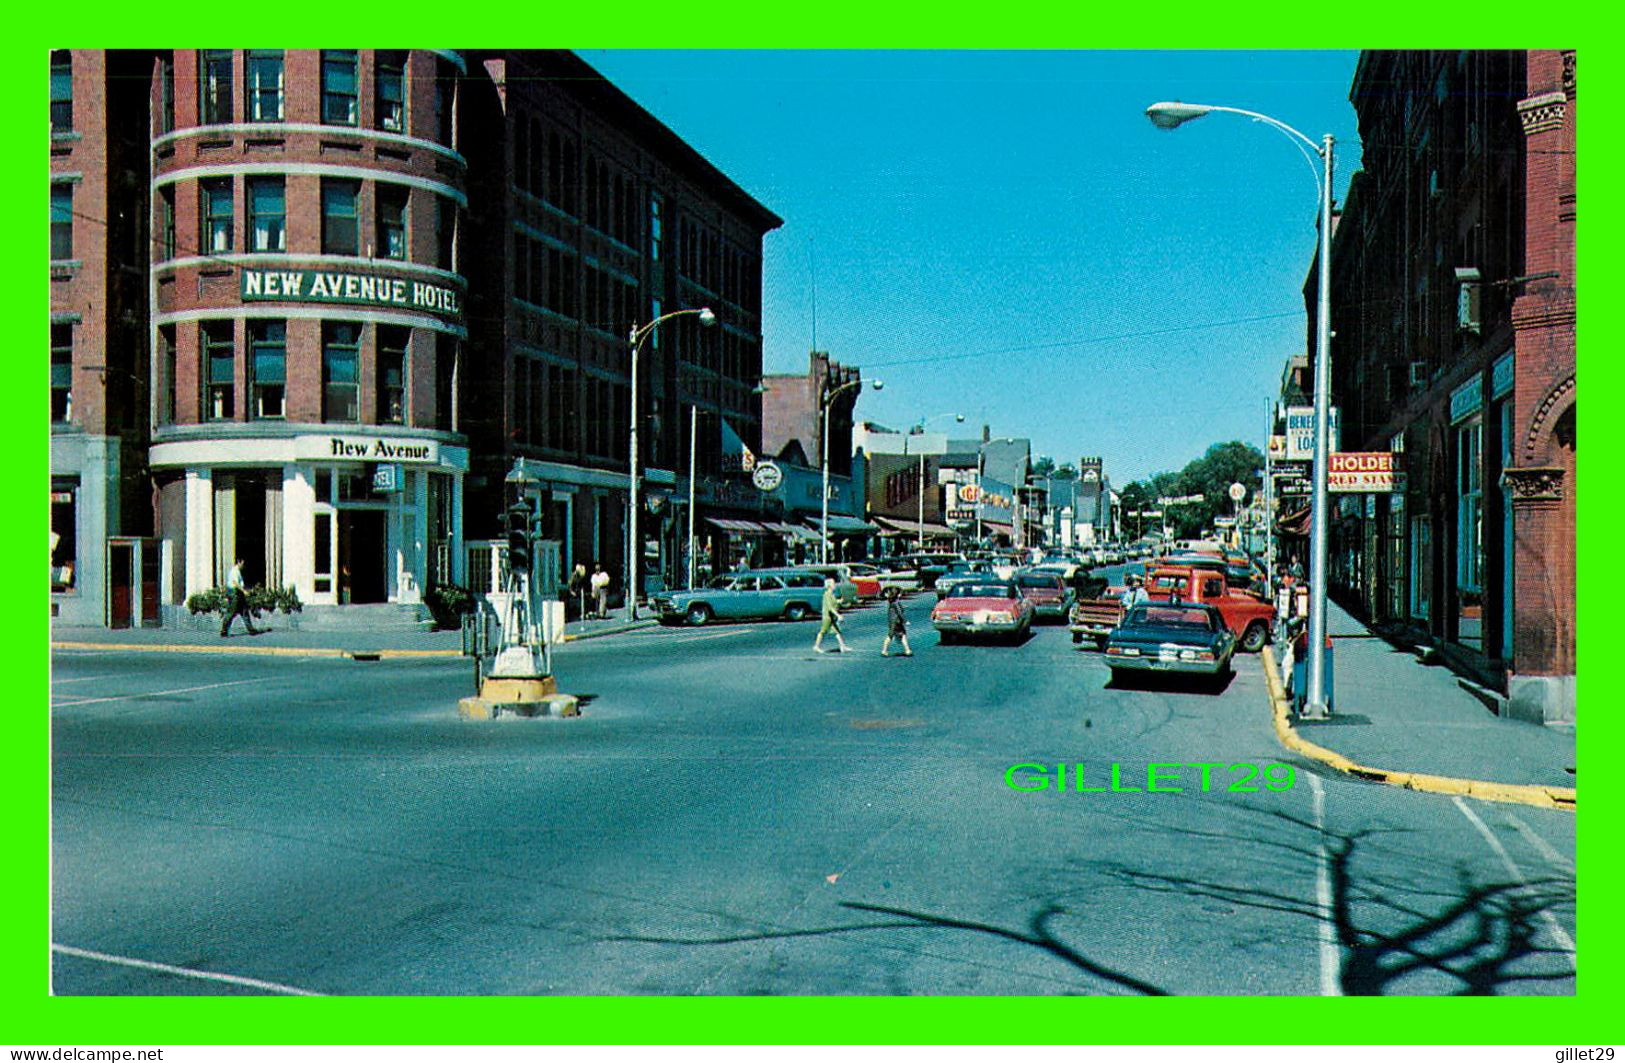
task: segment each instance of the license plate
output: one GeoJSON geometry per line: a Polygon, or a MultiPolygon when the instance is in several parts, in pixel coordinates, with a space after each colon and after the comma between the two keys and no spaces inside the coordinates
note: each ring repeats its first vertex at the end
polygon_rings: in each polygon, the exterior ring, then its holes
{"type": "Polygon", "coordinates": [[[1170,649],[1162,649],[1159,653],[1159,659],[1162,661],[1176,661],[1178,658],[1178,651],[1170,649]]]}

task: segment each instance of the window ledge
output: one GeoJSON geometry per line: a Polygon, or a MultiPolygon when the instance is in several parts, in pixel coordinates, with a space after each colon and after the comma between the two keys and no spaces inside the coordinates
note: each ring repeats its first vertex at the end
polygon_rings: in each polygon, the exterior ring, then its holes
{"type": "Polygon", "coordinates": [[[51,139],[52,143],[79,141],[83,139],[83,133],[74,130],[58,131],[53,130],[51,134],[51,139]]]}

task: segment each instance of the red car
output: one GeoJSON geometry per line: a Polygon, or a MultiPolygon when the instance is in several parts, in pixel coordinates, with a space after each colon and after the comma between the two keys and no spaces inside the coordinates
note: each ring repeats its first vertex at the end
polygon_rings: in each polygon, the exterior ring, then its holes
{"type": "Polygon", "coordinates": [[[1034,604],[1036,616],[1064,619],[1067,615],[1073,596],[1064,579],[1057,573],[1030,570],[1017,572],[1014,580],[1020,595],[1034,604]]]}
{"type": "Polygon", "coordinates": [[[1036,613],[1033,603],[1020,594],[1015,582],[992,579],[972,579],[955,584],[933,610],[931,618],[943,644],[951,643],[963,636],[1003,635],[1020,641],[1030,632],[1036,613]]]}

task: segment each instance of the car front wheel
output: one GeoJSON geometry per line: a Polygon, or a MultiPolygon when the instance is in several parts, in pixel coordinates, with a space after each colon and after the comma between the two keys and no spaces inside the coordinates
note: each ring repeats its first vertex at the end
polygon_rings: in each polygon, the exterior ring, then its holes
{"type": "Polygon", "coordinates": [[[786,620],[794,622],[798,622],[804,620],[810,615],[811,611],[809,607],[804,603],[795,602],[788,605],[786,609],[785,616],[786,620]]]}
{"type": "Polygon", "coordinates": [[[1268,638],[1268,629],[1266,624],[1260,620],[1252,624],[1245,630],[1239,647],[1246,652],[1257,652],[1261,650],[1268,638]]]}
{"type": "Polygon", "coordinates": [[[703,604],[695,604],[690,606],[686,613],[686,617],[689,624],[695,626],[703,626],[711,620],[713,615],[711,609],[703,604]]]}

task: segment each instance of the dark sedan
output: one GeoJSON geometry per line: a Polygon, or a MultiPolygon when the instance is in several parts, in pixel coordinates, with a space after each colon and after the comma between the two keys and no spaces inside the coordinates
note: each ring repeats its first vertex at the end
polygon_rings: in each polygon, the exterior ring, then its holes
{"type": "Polygon", "coordinates": [[[1156,672],[1205,675],[1222,682],[1229,673],[1236,642],[1218,610],[1210,605],[1158,603],[1150,603],[1133,607],[1107,638],[1105,649],[1106,660],[1115,677],[1126,672],[1156,672]]]}

